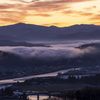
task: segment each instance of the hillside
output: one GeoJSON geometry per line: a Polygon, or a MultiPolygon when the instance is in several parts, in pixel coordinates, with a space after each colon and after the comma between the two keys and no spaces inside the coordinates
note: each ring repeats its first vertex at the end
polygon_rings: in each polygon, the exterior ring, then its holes
{"type": "Polygon", "coordinates": [[[51,47],[48,45],[40,44],[36,44],[24,42],[17,42],[10,40],[0,40],[0,46],[11,46],[9,47],[14,46],[19,46],[32,47],[51,47]]]}
{"type": "MultiPolygon", "coordinates": [[[[30,57],[26,55],[25,57],[25,55],[21,55],[17,53],[13,52],[0,51],[0,76],[1,80],[3,78],[7,78],[18,77],[30,75],[46,73],[56,71],[63,69],[66,69],[76,67],[76,68],[81,67],[93,67],[100,66],[100,43],[94,43],[92,44],[87,44],[80,46],[75,49],[80,50],[81,50],[82,54],[80,55],[78,55],[73,57],[67,58],[69,57],[63,57],[59,56],[57,59],[57,56],[47,56],[47,54],[45,59],[44,55],[44,53],[42,52],[37,54],[36,56],[33,55],[32,57],[30,54],[30,57]],[[90,49],[90,47],[92,47],[95,49],[90,49]],[[90,52],[88,49],[88,48],[91,50],[90,52]],[[43,53],[42,55],[41,53],[42,53],[43,53]],[[85,51],[87,52],[84,52],[85,51]]],[[[38,52],[34,52],[34,50],[32,50],[33,54],[38,52]]],[[[67,53],[66,54],[67,56],[67,53]]]]}
{"type": "Polygon", "coordinates": [[[68,40],[71,39],[69,40],[79,39],[77,40],[82,39],[99,39],[100,35],[100,26],[92,25],[83,25],[85,24],[79,25],[75,25],[68,27],[63,27],[61,28],[53,26],[48,27],[44,26],[35,25],[29,24],[19,23],[17,24],[5,26],[0,27],[0,39],[5,40],[15,40],[20,41],[18,40],[23,41],[43,41],[47,40],[51,41],[52,39],[52,41],[61,40],[68,40]]]}

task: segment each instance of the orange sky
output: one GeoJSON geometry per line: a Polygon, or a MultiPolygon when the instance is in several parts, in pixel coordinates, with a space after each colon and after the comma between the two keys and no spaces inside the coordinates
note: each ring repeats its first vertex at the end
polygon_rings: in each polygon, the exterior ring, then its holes
{"type": "Polygon", "coordinates": [[[100,25],[100,0],[0,0],[0,26],[13,24],[21,22],[24,23],[33,24],[49,26],[53,25],[61,27],[68,26],[76,24],[93,24],[100,25]]]}

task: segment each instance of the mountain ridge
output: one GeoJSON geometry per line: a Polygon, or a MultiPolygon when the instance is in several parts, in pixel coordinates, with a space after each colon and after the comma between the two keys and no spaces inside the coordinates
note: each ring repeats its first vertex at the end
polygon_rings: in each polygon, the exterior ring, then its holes
{"type": "Polygon", "coordinates": [[[50,27],[38,25],[30,24],[20,23],[15,24],[6,26],[1,26],[0,29],[0,39],[4,40],[8,39],[7,40],[27,41],[31,40],[29,41],[35,41],[33,40],[37,41],[42,40],[42,41],[49,40],[51,41],[56,40],[62,40],[77,39],[99,39],[100,35],[99,32],[100,34],[100,26],[98,25],[88,24],[74,25],[67,27],[59,27],[61,28],[54,26],[50,26],[50,27]]]}
{"type": "Polygon", "coordinates": [[[10,40],[0,40],[0,45],[1,47],[4,46],[17,47],[18,46],[31,47],[51,47],[49,45],[39,44],[30,43],[26,42],[18,42],[10,40]]]}

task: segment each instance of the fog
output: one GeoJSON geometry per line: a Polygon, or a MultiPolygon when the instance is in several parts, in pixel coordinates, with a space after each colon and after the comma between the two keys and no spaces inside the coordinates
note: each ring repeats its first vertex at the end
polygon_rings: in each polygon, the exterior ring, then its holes
{"type": "Polygon", "coordinates": [[[35,58],[44,59],[50,58],[55,59],[68,58],[72,58],[83,55],[83,54],[90,53],[94,52],[94,51],[97,49],[93,47],[89,47],[85,49],[80,50],[82,49],[74,48],[76,47],[80,44],[69,44],[71,45],[67,44],[58,44],[60,45],[56,44],[58,45],[51,45],[51,47],[0,47],[1,52],[2,51],[9,52],[19,55],[25,59],[33,57],[35,58]]]}

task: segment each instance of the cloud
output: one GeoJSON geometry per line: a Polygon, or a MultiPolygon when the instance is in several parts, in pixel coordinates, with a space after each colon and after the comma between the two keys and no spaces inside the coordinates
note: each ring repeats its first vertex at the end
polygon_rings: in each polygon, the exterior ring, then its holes
{"type": "Polygon", "coordinates": [[[54,25],[57,26],[62,24],[60,23],[52,23],[48,24],[42,24],[45,26],[50,26],[54,25]]]}
{"type": "Polygon", "coordinates": [[[34,1],[30,0],[10,0],[11,2],[16,3],[28,3],[37,1],[39,0],[32,0],[34,1]]]}
{"type": "MultiPolygon", "coordinates": [[[[26,16],[28,15],[27,11],[23,10],[25,11],[21,10],[12,9],[14,10],[1,9],[3,10],[0,10],[0,23],[1,21],[4,22],[8,23],[6,22],[14,23],[23,21],[26,16]]],[[[8,6],[7,5],[7,7],[8,7],[8,6]]],[[[14,7],[15,7],[15,6],[14,5],[14,7]]]]}
{"type": "MultiPolygon", "coordinates": [[[[1,4],[0,2],[0,23],[5,22],[6,24],[8,20],[9,24],[10,22],[12,23],[21,22],[25,22],[29,23],[27,22],[31,20],[27,19],[30,17],[30,18],[34,19],[34,16],[47,17],[51,17],[52,22],[51,23],[60,23],[58,22],[53,21],[53,17],[57,17],[61,20],[61,18],[63,16],[62,13],[60,13],[60,12],[67,10],[71,8],[72,4],[83,2],[87,2],[96,1],[94,0],[5,0],[9,2],[5,2],[3,0],[1,4]],[[57,16],[58,13],[59,16],[57,16]],[[61,16],[61,17],[59,17],[60,15],[61,15],[61,16]]],[[[86,13],[74,11],[73,13],[78,15],[78,14],[82,16],[90,16],[93,14],[91,13],[86,13]]],[[[37,20],[38,24],[42,23],[40,24],[45,24],[42,22],[39,23],[37,20]]],[[[31,22],[34,23],[34,20],[31,22]]],[[[70,12],[69,12],[70,14],[72,13],[70,12]]],[[[54,24],[56,25],[58,24],[54,24]]],[[[38,21],[38,18],[37,19],[38,21]]]]}
{"type": "Polygon", "coordinates": [[[96,20],[94,21],[99,20],[100,20],[100,15],[96,15],[90,18],[91,21],[96,20]]]}
{"type": "Polygon", "coordinates": [[[66,7],[63,5],[52,4],[50,1],[50,3],[48,2],[36,2],[38,3],[27,5],[29,6],[25,9],[29,10],[33,10],[39,12],[46,12],[59,11],[67,8],[69,7],[66,7]]]}
{"type": "Polygon", "coordinates": [[[91,13],[80,11],[71,10],[68,10],[61,12],[66,15],[74,15],[72,14],[76,15],[80,16],[78,15],[83,16],[91,16],[95,14],[91,13]]]}
{"type": "Polygon", "coordinates": [[[55,23],[57,22],[54,23],[42,24],[44,26],[58,26],[63,27],[64,24],[66,27],[67,23],[55,23]]]}
{"type": "Polygon", "coordinates": [[[0,18],[0,21],[9,22],[13,23],[20,22],[18,20],[9,18],[0,18]]]}
{"type": "Polygon", "coordinates": [[[95,14],[91,13],[82,13],[79,15],[86,16],[91,16],[95,14]]]}
{"type": "Polygon", "coordinates": [[[95,49],[96,48],[90,47],[89,47],[85,49],[81,50],[77,48],[72,47],[68,47],[64,46],[65,47],[61,46],[55,46],[51,47],[47,48],[49,47],[0,47],[1,52],[2,51],[11,52],[21,56],[22,57],[27,59],[28,58],[37,58],[46,60],[48,58],[53,59],[51,60],[55,59],[59,59],[66,58],[64,59],[70,58],[74,58],[80,56],[81,56],[87,53],[87,54],[89,53],[93,53],[95,49]]]}
{"type": "Polygon", "coordinates": [[[96,9],[98,7],[96,6],[93,6],[84,8],[85,10],[89,10],[89,11],[93,9],[96,9]]]}
{"type": "Polygon", "coordinates": [[[41,14],[29,14],[32,16],[36,16],[47,17],[51,17],[53,15],[47,14],[39,13],[41,14]]]}
{"type": "Polygon", "coordinates": [[[3,9],[8,9],[15,8],[15,5],[11,4],[0,4],[0,10],[3,9]]]}
{"type": "Polygon", "coordinates": [[[69,4],[74,3],[83,2],[90,1],[94,1],[92,0],[45,0],[43,1],[39,0],[38,2],[32,3],[29,5],[28,6],[28,10],[32,10],[43,11],[48,11],[46,12],[53,11],[58,11],[63,10],[69,8],[69,4]]]}
{"type": "Polygon", "coordinates": [[[100,25],[100,21],[94,21],[93,23],[97,25],[100,25]]]}

